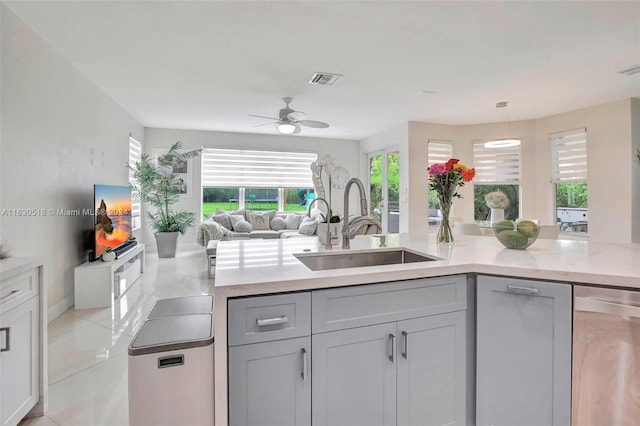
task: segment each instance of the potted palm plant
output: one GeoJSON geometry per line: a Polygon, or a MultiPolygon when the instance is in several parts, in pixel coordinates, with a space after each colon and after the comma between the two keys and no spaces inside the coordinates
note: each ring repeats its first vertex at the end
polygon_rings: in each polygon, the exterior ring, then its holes
{"type": "Polygon", "coordinates": [[[179,210],[174,210],[170,207],[178,202],[181,189],[181,183],[178,176],[173,172],[174,168],[178,168],[189,159],[199,155],[199,150],[180,152],[182,146],[181,142],[175,142],[167,152],[155,161],[146,153],[142,154],[139,163],[127,165],[130,175],[135,183],[131,184],[132,189],[142,202],[148,203],[155,208],[155,212],[147,212],[151,227],[155,230],[155,235],[159,258],[175,257],[178,234],[184,234],[189,228],[195,224],[195,213],[179,210]]]}

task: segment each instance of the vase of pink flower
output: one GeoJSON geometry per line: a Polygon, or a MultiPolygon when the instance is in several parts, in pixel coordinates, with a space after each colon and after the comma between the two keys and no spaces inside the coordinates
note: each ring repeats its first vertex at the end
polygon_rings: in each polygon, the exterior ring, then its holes
{"type": "Polygon", "coordinates": [[[436,163],[428,168],[429,176],[429,187],[436,192],[442,214],[442,218],[437,235],[437,243],[452,244],[454,240],[450,225],[449,218],[454,197],[455,198],[463,198],[457,191],[475,177],[475,168],[470,168],[459,162],[458,159],[453,158],[444,163],[436,163]]]}

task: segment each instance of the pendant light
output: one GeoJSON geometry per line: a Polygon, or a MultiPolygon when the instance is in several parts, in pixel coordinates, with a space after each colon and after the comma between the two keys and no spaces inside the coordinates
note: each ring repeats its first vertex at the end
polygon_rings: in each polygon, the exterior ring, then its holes
{"type": "MultiPolygon", "coordinates": [[[[509,138],[495,139],[496,138],[487,140],[484,144],[484,148],[501,148],[519,146],[521,142],[520,139],[513,138],[509,138]]],[[[504,101],[496,103],[496,112],[501,110],[503,114],[503,120],[506,124],[510,134],[511,132],[511,126],[505,109],[508,103],[504,101]]],[[[491,128],[493,125],[494,120],[493,119],[490,128],[490,135],[491,133],[491,128]]],[[[495,112],[494,114],[494,118],[495,120],[495,112]]]]}

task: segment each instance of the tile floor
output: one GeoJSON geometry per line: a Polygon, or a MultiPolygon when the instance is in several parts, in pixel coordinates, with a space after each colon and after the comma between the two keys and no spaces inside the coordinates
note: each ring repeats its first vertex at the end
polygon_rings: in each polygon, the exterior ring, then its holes
{"type": "Polygon", "coordinates": [[[27,426],[71,425],[94,426],[119,426],[128,424],[128,401],[127,348],[134,335],[148,315],[157,300],[166,298],[193,295],[213,294],[213,280],[207,279],[205,254],[203,248],[179,252],[175,259],[158,259],[155,253],[147,254],[145,272],[111,308],[76,310],[72,308],[49,323],[49,407],[45,417],[28,419],[20,424],[27,426]]]}

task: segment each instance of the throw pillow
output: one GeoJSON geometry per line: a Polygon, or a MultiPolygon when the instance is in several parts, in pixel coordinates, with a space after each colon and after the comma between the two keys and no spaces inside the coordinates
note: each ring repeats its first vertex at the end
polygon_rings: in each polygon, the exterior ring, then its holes
{"type": "Polygon", "coordinates": [[[284,219],[280,217],[274,217],[270,222],[270,228],[273,230],[277,231],[282,230],[286,228],[286,224],[284,219]]]}
{"type": "Polygon", "coordinates": [[[235,232],[236,229],[236,224],[241,221],[243,221],[246,219],[241,215],[229,215],[230,223],[231,221],[232,228],[235,232]]]}
{"type": "Polygon", "coordinates": [[[234,230],[237,232],[251,232],[253,229],[252,225],[248,222],[244,220],[239,220],[235,225],[234,230]]]}
{"type": "Polygon", "coordinates": [[[226,213],[230,215],[239,215],[243,216],[244,221],[245,220],[247,219],[246,210],[247,209],[242,209],[231,211],[228,212],[219,208],[217,208],[215,212],[215,214],[222,214],[226,213]]]}
{"type": "Polygon", "coordinates": [[[224,227],[229,230],[233,230],[233,227],[228,213],[219,213],[221,214],[217,214],[211,215],[211,219],[218,223],[224,227]]]}
{"type": "Polygon", "coordinates": [[[318,223],[318,221],[314,219],[309,220],[301,224],[298,230],[299,233],[305,235],[311,236],[315,235],[318,223]]]}
{"type": "Polygon", "coordinates": [[[299,228],[301,220],[303,216],[300,214],[287,214],[285,218],[285,222],[286,228],[284,229],[291,230],[296,230],[299,228]]]}
{"type": "Polygon", "coordinates": [[[270,221],[275,217],[275,211],[261,212],[254,212],[250,211],[248,214],[248,220],[251,224],[255,230],[269,230],[270,221]]]}

